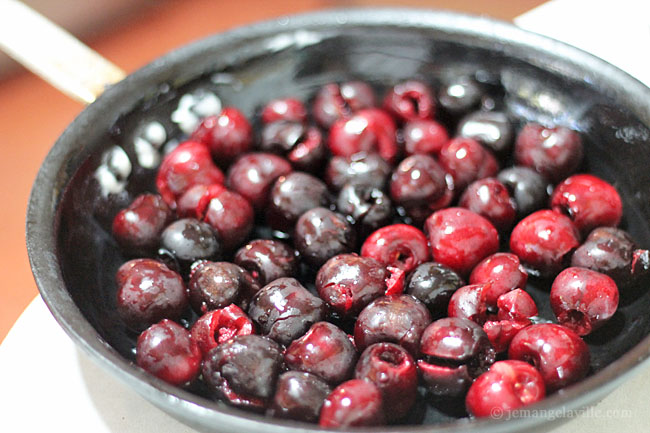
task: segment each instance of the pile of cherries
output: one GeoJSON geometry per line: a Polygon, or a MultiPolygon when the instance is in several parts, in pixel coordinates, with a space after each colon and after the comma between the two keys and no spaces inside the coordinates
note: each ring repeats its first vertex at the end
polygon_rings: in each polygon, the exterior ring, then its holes
{"type": "Polygon", "coordinates": [[[373,87],[358,81],[328,84],[318,90],[308,106],[294,98],[276,99],[262,107],[258,118],[250,120],[232,106],[204,119],[189,138],[164,156],[156,177],[157,193],[142,194],[113,218],[113,236],[129,259],[117,271],[117,312],[128,328],[137,333],[136,361],[141,368],[174,385],[190,387],[200,383],[214,398],[240,408],[329,427],[343,427],[405,422],[421,394],[433,405],[454,404],[477,418],[519,408],[584,378],[590,370],[590,352],[582,338],[605,324],[617,310],[620,292],[646,276],[650,268],[649,250],[639,249],[627,233],[617,227],[622,217],[622,201],[613,185],[590,174],[577,174],[584,156],[580,134],[565,127],[528,123],[515,131],[515,124],[473,78],[462,76],[434,91],[427,83],[411,80],[389,87],[380,103],[373,87]],[[534,300],[525,290],[529,275],[550,287],[550,303],[558,323],[541,319],[534,300]],[[185,323],[190,307],[197,319],[185,323]]]}

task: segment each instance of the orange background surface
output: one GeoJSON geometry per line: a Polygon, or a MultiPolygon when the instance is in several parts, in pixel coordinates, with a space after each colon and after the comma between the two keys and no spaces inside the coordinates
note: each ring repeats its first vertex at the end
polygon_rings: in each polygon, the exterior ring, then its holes
{"type": "MultiPolygon", "coordinates": [[[[20,71],[0,82],[0,263],[3,271],[0,283],[0,342],[28,304],[38,293],[30,271],[25,245],[24,230],[25,215],[29,191],[41,163],[50,147],[65,128],[83,108],[28,72],[20,71]]],[[[286,14],[333,7],[354,6],[392,5],[450,9],[508,20],[544,2],[543,0],[417,0],[403,1],[359,0],[355,1],[315,0],[292,1],[288,0],[240,0],[236,1],[216,0],[170,0],[138,12],[110,25],[108,30],[86,42],[94,49],[126,71],[131,72],[170,50],[199,38],[237,26],[286,14]]]]}

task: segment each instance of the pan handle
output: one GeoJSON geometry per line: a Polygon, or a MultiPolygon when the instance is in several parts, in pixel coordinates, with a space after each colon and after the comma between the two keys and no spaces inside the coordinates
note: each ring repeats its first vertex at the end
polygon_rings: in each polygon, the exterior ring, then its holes
{"type": "Polygon", "coordinates": [[[0,48],[24,66],[67,95],[85,104],[90,104],[104,91],[106,87],[123,79],[126,75],[122,70],[79,41],[69,33],[18,0],[0,0],[0,48]]]}

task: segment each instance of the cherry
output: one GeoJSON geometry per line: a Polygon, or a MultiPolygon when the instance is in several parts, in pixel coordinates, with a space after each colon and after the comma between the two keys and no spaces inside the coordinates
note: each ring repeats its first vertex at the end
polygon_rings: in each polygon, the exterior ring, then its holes
{"type": "Polygon", "coordinates": [[[188,301],[183,282],[181,276],[160,262],[150,259],[133,259],[121,265],[116,274],[117,292],[117,311],[121,319],[133,330],[140,331],[165,318],[175,320],[180,318],[187,308],[188,301]]]}
{"type": "Polygon", "coordinates": [[[292,171],[290,163],[285,159],[276,155],[265,153],[249,153],[238,158],[228,171],[228,178],[227,183],[230,189],[238,193],[248,200],[256,210],[260,210],[264,208],[267,203],[269,191],[277,178],[292,171]]]}
{"type": "Polygon", "coordinates": [[[315,127],[309,127],[300,122],[284,121],[277,121],[264,126],[262,130],[262,137],[260,145],[261,150],[285,156],[293,165],[297,169],[313,172],[317,171],[321,167],[323,160],[326,155],[326,147],[323,141],[321,132],[315,127]]]}
{"type": "Polygon", "coordinates": [[[403,133],[405,151],[408,155],[423,154],[437,155],[441,149],[449,140],[449,136],[447,131],[443,125],[431,119],[415,119],[406,123],[403,128],[402,135],[403,133]]]}
{"type": "Polygon", "coordinates": [[[267,336],[284,345],[288,345],[307,331],[311,325],[324,319],[327,307],[321,299],[313,295],[294,278],[278,278],[260,289],[252,299],[248,311],[249,316],[256,324],[261,334],[267,336]]]}
{"type": "Polygon", "coordinates": [[[400,419],[407,415],[414,403],[417,395],[418,376],[416,363],[408,351],[401,346],[391,343],[377,343],[367,347],[362,354],[356,366],[354,378],[367,380],[375,384],[382,394],[382,398],[385,406],[392,409],[385,415],[388,421],[400,419]]]}
{"type": "Polygon", "coordinates": [[[486,295],[487,290],[491,284],[485,283],[483,284],[474,284],[464,286],[455,291],[450,300],[448,306],[448,316],[467,319],[482,325],[484,324],[488,317],[488,313],[486,295]]]}
{"type": "Polygon", "coordinates": [[[619,294],[616,284],[611,278],[604,274],[587,269],[575,267],[569,267],[561,272],[554,280],[551,288],[550,297],[551,307],[559,322],[581,336],[587,335],[600,327],[614,315],[618,306],[619,294]]]}
{"type": "Polygon", "coordinates": [[[419,230],[412,226],[404,224],[395,224],[383,227],[370,235],[361,247],[361,255],[365,257],[369,257],[373,258],[385,266],[395,267],[401,269],[405,272],[409,272],[419,265],[427,261],[430,257],[428,245],[426,236],[419,230]]]}
{"type": "Polygon", "coordinates": [[[284,366],[281,348],[278,344],[267,338],[256,335],[239,335],[210,350],[205,357],[202,368],[202,376],[210,391],[219,398],[232,405],[259,411],[265,409],[269,404],[274,394],[276,381],[284,366]]]}
{"type": "Polygon", "coordinates": [[[622,218],[622,200],[614,187],[605,181],[595,176],[587,174],[580,174],[569,177],[556,186],[550,200],[550,207],[557,212],[567,214],[573,221],[575,225],[583,234],[587,234],[593,229],[600,226],[617,226],[622,218]]]}
{"type": "Polygon", "coordinates": [[[292,172],[277,179],[270,192],[270,202],[266,212],[266,218],[272,228],[284,231],[290,231],[294,226],[298,218],[305,212],[311,209],[322,206],[327,206],[329,202],[329,197],[327,187],[324,182],[313,176],[302,172],[292,172]]]}
{"type": "Polygon", "coordinates": [[[510,344],[508,355],[509,359],[527,361],[539,370],[543,377],[547,393],[556,391],[580,380],[585,377],[589,369],[590,353],[587,345],[577,334],[565,326],[547,323],[535,324],[520,330],[510,344]]]}
{"type": "Polygon", "coordinates": [[[579,232],[571,220],[567,217],[551,210],[540,210],[530,215],[519,222],[512,231],[510,239],[510,250],[517,255],[530,273],[546,277],[555,275],[567,264],[574,249],[579,246],[579,232]]]}
{"type": "Polygon", "coordinates": [[[441,106],[449,113],[456,116],[468,111],[479,104],[483,93],[478,83],[472,77],[465,75],[455,76],[451,79],[446,81],[440,89],[438,93],[438,99],[441,106]]]}
{"type": "Polygon", "coordinates": [[[479,142],[487,148],[496,153],[501,155],[510,149],[513,141],[513,129],[509,119],[505,113],[497,111],[477,111],[468,115],[461,120],[457,128],[457,134],[462,137],[471,138],[479,142]]]}
{"type": "Polygon", "coordinates": [[[464,396],[474,379],[484,372],[495,362],[495,352],[482,328],[470,320],[458,318],[442,318],[431,323],[423,333],[420,345],[422,357],[417,363],[423,381],[430,393],[437,397],[455,398],[464,396]]]}
{"type": "Polygon", "coordinates": [[[342,82],[341,84],[331,83],[324,86],[317,92],[312,108],[313,115],[317,122],[324,128],[329,128],[339,119],[351,117],[354,113],[367,108],[374,107],[376,103],[373,89],[366,83],[359,81],[342,82]]]}
{"type": "Polygon", "coordinates": [[[471,386],[465,399],[467,411],[472,415],[479,417],[495,417],[499,418],[508,412],[536,402],[541,400],[546,396],[544,382],[541,374],[532,366],[522,361],[512,360],[495,362],[488,371],[479,376],[471,386]]]}
{"type": "Polygon", "coordinates": [[[503,294],[497,299],[497,305],[498,311],[497,316],[499,320],[504,320],[525,321],[537,315],[538,313],[537,307],[533,299],[528,293],[521,289],[515,289],[503,294]]]}
{"type": "Polygon", "coordinates": [[[302,102],[294,98],[285,98],[273,99],[266,104],[262,110],[261,115],[261,119],[263,123],[267,124],[279,121],[305,122],[307,115],[307,111],[302,102]]]}
{"type": "Polygon", "coordinates": [[[403,295],[383,296],[373,301],[361,311],[355,324],[354,335],[355,344],[359,350],[363,350],[370,345],[379,342],[391,342],[400,345],[414,355],[418,354],[420,338],[424,330],[431,321],[430,315],[426,307],[419,301],[410,295],[402,294],[403,295]]]}
{"type": "Polygon", "coordinates": [[[247,335],[255,333],[254,324],[241,308],[234,304],[223,308],[209,311],[204,314],[195,322],[190,331],[192,340],[196,343],[204,356],[213,348],[233,338],[238,335],[247,335]]]}
{"type": "Polygon", "coordinates": [[[495,306],[499,297],[503,294],[517,288],[525,288],[528,275],[521,264],[519,259],[515,254],[507,253],[496,253],[487,257],[475,266],[471,274],[469,280],[470,284],[491,283],[486,288],[486,301],[488,305],[495,306]]]}
{"type": "Polygon", "coordinates": [[[270,414],[275,417],[284,418],[313,423],[318,422],[321,408],[325,400],[331,391],[330,387],[325,381],[310,373],[294,371],[289,371],[280,375],[277,381],[276,390],[271,407],[270,414]]]}
{"type": "Polygon", "coordinates": [[[393,163],[397,157],[398,149],[396,141],[396,126],[388,114],[380,109],[369,108],[356,112],[351,118],[343,118],[335,122],[330,129],[328,141],[328,147],[333,155],[348,157],[361,152],[368,153],[377,153],[389,163],[393,163]]]}
{"type": "Polygon", "coordinates": [[[317,375],[327,382],[333,384],[338,384],[349,378],[352,374],[357,358],[357,352],[352,342],[342,330],[328,322],[317,322],[301,337],[293,341],[287,348],[284,355],[286,364],[290,369],[304,371],[317,375]]]}
{"type": "Polygon", "coordinates": [[[244,269],[234,264],[227,262],[218,262],[202,261],[194,264],[188,285],[189,300],[195,312],[202,314],[208,311],[225,307],[233,303],[237,303],[246,309],[251,298],[261,288],[256,280],[244,269]]]}
{"type": "Polygon", "coordinates": [[[420,81],[410,80],[398,84],[391,88],[387,93],[383,102],[383,108],[392,115],[400,122],[404,122],[417,119],[429,119],[434,117],[435,111],[435,99],[429,86],[420,81]]]}
{"type": "Polygon", "coordinates": [[[383,189],[391,172],[391,166],[380,156],[373,153],[358,153],[347,157],[337,156],[333,156],[328,163],[325,174],[326,181],[331,189],[336,191],[340,190],[343,186],[349,183],[360,184],[379,189],[383,189]]]}
{"type": "Polygon", "coordinates": [[[554,183],[563,179],[575,172],[582,162],[583,154],[583,146],[579,134],[567,128],[560,126],[549,128],[532,122],[525,125],[516,137],[514,154],[517,164],[532,168],[554,183]]]}
{"type": "Polygon", "coordinates": [[[445,177],[446,173],[438,163],[431,157],[427,155],[413,155],[403,160],[392,174],[390,185],[390,194],[393,201],[397,204],[403,206],[407,209],[419,208],[423,208],[425,212],[430,209],[431,204],[442,198],[446,192],[447,184],[445,177]]]}
{"type": "Polygon", "coordinates": [[[117,213],[112,224],[112,232],[120,247],[130,253],[138,254],[150,252],[156,249],[159,243],[161,231],[172,221],[172,211],[159,195],[153,194],[141,194],[128,207],[117,213]]]}
{"type": "Polygon", "coordinates": [[[434,260],[452,269],[462,275],[467,275],[481,260],[497,251],[499,246],[499,237],[497,231],[491,223],[483,217],[466,209],[453,207],[436,211],[426,220],[425,229],[428,235],[432,253],[434,260]]]}
{"type": "Polygon", "coordinates": [[[638,249],[630,235],[623,230],[611,227],[602,227],[593,230],[582,245],[574,252],[571,261],[571,265],[590,269],[607,275],[615,281],[618,287],[628,286],[638,281],[650,272],[650,255],[648,250],[638,249]]]}
{"type": "Polygon", "coordinates": [[[421,264],[415,268],[408,278],[405,292],[415,297],[426,305],[434,319],[436,319],[446,315],[449,301],[454,292],[464,285],[462,278],[450,268],[435,262],[430,262],[421,264]]]}
{"type": "Polygon", "coordinates": [[[302,258],[306,263],[316,267],[323,265],[329,258],[335,255],[353,251],[355,247],[356,236],[353,228],[341,214],[335,213],[325,208],[319,207],[305,212],[296,222],[294,234],[294,245],[300,253],[302,258]]]}
{"type": "Polygon", "coordinates": [[[221,184],[224,180],[224,175],[216,166],[212,160],[208,147],[204,144],[191,141],[185,141],[164,157],[157,174],[156,181],[156,186],[163,199],[171,209],[176,209],[176,200],[188,189],[193,185],[202,184],[208,185],[216,183],[221,184]]]}
{"type": "Polygon", "coordinates": [[[201,259],[213,259],[219,256],[221,252],[221,244],[210,225],[193,218],[183,218],[172,223],[164,229],[161,235],[161,246],[170,252],[180,263],[183,268],[187,269],[192,262],[201,259]]]}
{"type": "Polygon", "coordinates": [[[466,208],[488,219],[500,232],[504,232],[512,227],[516,215],[515,206],[515,202],[511,197],[506,187],[501,182],[494,178],[485,178],[473,182],[467,188],[462,195],[459,202],[459,206],[466,208]]]}
{"type": "Polygon", "coordinates": [[[338,428],[380,425],[384,423],[384,413],[381,391],[371,382],[357,379],[353,379],[341,384],[330,393],[322,407],[320,415],[319,425],[324,428],[338,428]]]}
{"type": "Polygon", "coordinates": [[[439,156],[439,162],[443,169],[453,177],[454,182],[454,186],[457,191],[462,191],[471,183],[476,180],[485,178],[495,176],[499,169],[497,160],[491,152],[480,145],[479,142],[471,138],[456,137],[449,141],[441,148],[439,156]]]}
{"type": "Polygon", "coordinates": [[[337,210],[341,213],[350,217],[361,236],[365,237],[379,228],[384,226],[391,221],[393,214],[393,209],[389,197],[380,189],[374,187],[361,184],[348,183],[343,187],[339,193],[336,204],[337,210]]]}
{"type": "Polygon", "coordinates": [[[497,353],[507,352],[512,340],[519,331],[532,324],[531,320],[489,320],[484,323],[483,328],[489,340],[497,353]]]}
{"type": "Polygon", "coordinates": [[[171,320],[164,319],[158,323],[152,325],[139,335],[136,346],[136,362],[138,366],[157,377],[173,385],[180,386],[191,382],[200,374],[202,354],[195,342],[191,339],[188,331],[184,328],[171,320]]]}
{"type": "Polygon", "coordinates": [[[507,187],[516,204],[517,218],[520,219],[546,206],[548,201],[549,194],[548,193],[550,186],[545,178],[531,168],[520,166],[513,166],[500,171],[496,178],[507,187]]]}
{"type": "Polygon", "coordinates": [[[286,277],[293,277],[297,273],[298,265],[298,261],[297,252],[292,248],[281,241],[273,240],[258,239],[250,242],[236,252],[234,259],[234,263],[245,269],[258,281],[260,285],[265,285],[279,278],[286,277]]]}
{"type": "Polygon", "coordinates": [[[244,114],[234,107],[225,107],[220,114],[206,117],[192,134],[190,140],[206,144],[210,149],[213,158],[221,165],[227,165],[238,156],[250,150],[253,134],[251,126],[244,114]]]}
{"type": "Polygon", "coordinates": [[[337,313],[344,317],[351,317],[356,315],[368,304],[385,293],[388,273],[381,263],[372,258],[359,256],[355,254],[341,254],[330,259],[319,269],[315,283],[319,296],[337,313]]]}

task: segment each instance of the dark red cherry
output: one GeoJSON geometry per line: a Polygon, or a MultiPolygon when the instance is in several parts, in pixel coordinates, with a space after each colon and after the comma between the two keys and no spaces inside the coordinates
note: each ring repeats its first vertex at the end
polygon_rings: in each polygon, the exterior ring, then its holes
{"type": "Polygon", "coordinates": [[[234,303],[239,304],[242,308],[247,309],[250,300],[260,288],[256,280],[244,269],[232,263],[226,262],[215,262],[206,261],[196,263],[192,270],[188,286],[189,299],[193,309],[198,314],[203,314],[207,311],[222,308],[234,303]]]}
{"type": "Polygon", "coordinates": [[[390,189],[391,198],[396,204],[409,208],[419,207],[429,209],[432,203],[443,197],[447,188],[447,183],[445,177],[446,174],[442,167],[431,157],[427,155],[413,155],[405,159],[400,163],[391,176],[390,189]]]}
{"type": "Polygon", "coordinates": [[[439,162],[443,169],[453,177],[454,181],[454,186],[457,191],[462,191],[471,183],[476,180],[485,178],[495,176],[499,169],[498,162],[492,153],[479,144],[479,142],[471,138],[456,137],[445,144],[442,148],[439,155],[439,162]]]}
{"type": "Polygon", "coordinates": [[[498,299],[501,295],[517,288],[525,288],[528,275],[521,264],[519,259],[515,254],[507,253],[496,253],[487,257],[483,260],[473,269],[469,279],[470,284],[490,283],[486,290],[486,302],[491,306],[495,306],[498,299]]]}
{"type": "Polygon", "coordinates": [[[292,171],[291,164],[285,159],[276,155],[265,153],[250,153],[240,157],[229,169],[227,182],[230,189],[238,193],[248,200],[256,210],[261,210],[266,206],[270,189],[277,178],[292,171]]]}
{"type": "Polygon", "coordinates": [[[255,333],[254,324],[241,308],[234,304],[232,304],[224,308],[209,311],[201,316],[193,325],[190,332],[192,340],[195,341],[204,356],[213,348],[233,338],[238,335],[247,335],[255,333]]]}
{"type": "Polygon", "coordinates": [[[115,217],[112,224],[112,233],[122,249],[130,253],[143,253],[150,252],[158,247],[161,232],[171,221],[173,215],[171,210],[158,194],[141,194],[128,207],[120,211],[115,217]]]}
{"type": "Polygon", "coordinates": [[[421,154],[437,155],[445,144],[449,141],[449,136],[447,131],[444,126],[440,123],[430,119],[415,119],[406,123],[403,128],[402,134],[403,134],[405,150],[408,155],[421,154]]]}
{"type": "Polygon", "coordinates": [[[320,89],[316,95],[312,108],[313,115],[317,122],[324,128],[329,128],[339,119],[346,118],[363,109],[374,107],[376,105],[374,91],[368,84],[360,81],[351,81],[338,84],[334,83],[327,84],[320,89]]]}
{"type": "Polygon", "coordinates": [[[253,131],[250,124],[242,112],[233,107],[225,107],[218,115],[210,116],[205,118],[191,136],[191,140],[206,144],[210,149],[213,158],[221,165],[227,165],[238,156],[250,150],[252,142],[253,131]]]}
{"type": "Polygon", "coordinates": [[[294,245],[300,253],[302,260],[314,267],[320,267],[332,256],[353,251],[356,243],[356,235],[353,228],[343,215],[333,212],[326,208],[318,207],[305,212],[296,223],[294,233],[294,245]]]}
{"type": "Polygon", "coordinates": [[[384,226],[390,222],[393,216],[393,210],[391,201],[386,193],[380,189],[370,186],[359,184],[349,183],[344,186],[339,193],[336,203],[337,211],[351,218],[361,237],[365,237],[379,228],[384,226]]]}
{"type": "Polygon", "coordinates": [[[546,179],[540,174],[530,168],[521,166],[516,166],[503,169],[498,174],[496,178],[507,187],[516,204],[517,219],[520,219],[538,210],[547,206],[549,194],[548,191],[551,187],[546,179]]]}
{"type": "Polygon", "coordinates": [[[139,335],[136,346],[136,362],[138,366],[157,377],[173,385],[180,386],[192,382],[200,373],[202,355],[196,343],[191,339],[188,331],[180,325],[168,319],[164,319],[158,323],[152,325],[139,335]]]}
{"type": "Polygon", "coordinates": [[[498,180],[490,177],[475,181],[469,185],[462,195],[459,202],[459,206],[466,208],[488,219],[500,232],[504,232],[512,227],[516,215],[515,202],[511,197],[506,187],[498,180]]]}
{"type": "Polygon", "coordinates": [[[262,110],[261,117],[263,123],[267,124],[280,121],[304,122],[307,117],[307,111],[302,102],[294,98],[287,97],[272,100],[267,103],[262,110]]]}
{"type": "Polygon", "coordinates": [[[381,391],[371,382],[363,380],[354,379],[343,383],[334,389],[326,399],[321,410],[319,424],[322,428],[339,428],[380,425],[384,424],[385,418],[381,391]]]}
{"type": "Polygon", "coordinates": [[[282,242],[275,240],[258,239],[250,242],[236,252],[234,259],[234,263],[245,269],[258,281],[260,285],[265,285],[279,278],[286,277],[293,277],[297,273],[298,265],[298,260],[297,253],[294,249],[282,242]]]}
{"type": "Polygon", "coordinates": [[[277,381],[276,390],[271,407],[271,415],[275,417],[314,423],[318,422],[321,408],[325,400],[331,391],[330,386],[323,380],[317,376],[309,373],[296,371],[289,371],[280,375],[277,381]]]}
{"type": "Polygon", "coordinates": [[[348,183],[365,185],[383,190],[391,173],[391,166],[380,156],[373,153],[368,154],[364,153],[359,153],[347,157],[337,156],[333,156],[328,163],[325,174],[326,181],[331,189],[335,191],[339,190],[348,183]]]}
{"type": "Polygon", "coordinates": [[[165,250],[169,251],[180,264],[185,272],[191,264],[197,260],[202,259],[212,260],[220,256],[222,248],[221,242],[210,225],[193,218],[183,218],[172,223],[164,229],[161,235],[161,245],[165,250]]]}
{"type": "Polygon", "coordinates": [[[386,95],[383,102],[383,108],[401,122],[405,122],[417,119],[430,119],[434,117],[436,108],[435,103],[435,99],[428,85],[422,82],[414,80],[410,80],[396,85],[389,90],[386,95]]]}
{"type": "Polygon", "coordinates": [[[307,126],[300,122],[292,121],[278,121],[265,125],[262,131],[260,149],[264,151],[274,153],[285,156],[292,164],[297,169],[312,172],[317,171],[322,165],[323,160],[327,152],[325,143],[323,141],[321,132],[315,127],[311,126],[307,126]]]}
{"type": "Polygon", "coordinates": [[[461,120],[457,128],[457,134],[462,137],[469,138],[476,140],[487,148],[501,156],[511,148],[513,139],[513,129],[508,117],[505,113],[497,111],[477,111],[468,115],[461,120]]]}
{"type": "Polygon", "coordinates": [[[277,179],[271,190],[270,195],[269,205],[266,211],[266,218],[272,228],[286,232],[291,231],[299,217],[308,210],[318,207],[329,205],[329,197],[327,186],[319,179],[313,176],[303,172],[292,172],[277,179]]]}
{"type": "Polygon", "coordinates": [[[432,262],[420,264],[409,276],[406,285],[405,292],[417,298],[427,306],[433,318],[436,319],[446,315],[449,301],[454,292],[465,284],[459,275],[451,269],[438,263],[432,262]]]}
{"type": "Polygon", "coordinates": [[[397,267],[405,272],[409,272],[419,265],[427,261],[430,257],[427,239],[423,232],[412,226],[404,224],[393,224],[382,228],[376,231],[369,236],[361,247],[361,255],[365,257],[369,257],[373,258],[385,266],[397,267]]]}

